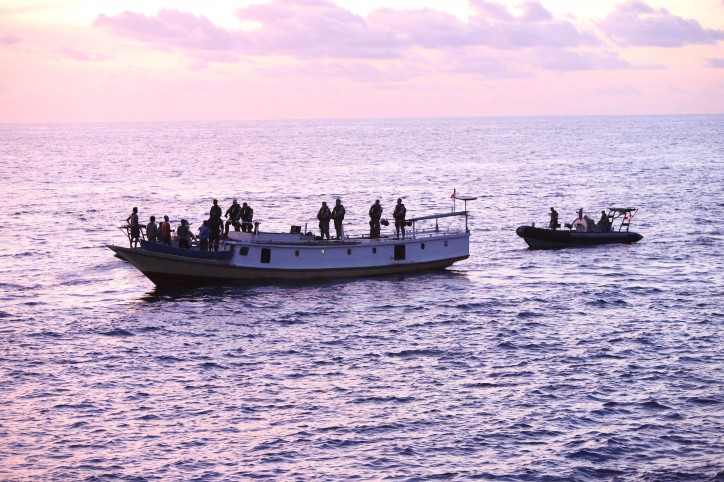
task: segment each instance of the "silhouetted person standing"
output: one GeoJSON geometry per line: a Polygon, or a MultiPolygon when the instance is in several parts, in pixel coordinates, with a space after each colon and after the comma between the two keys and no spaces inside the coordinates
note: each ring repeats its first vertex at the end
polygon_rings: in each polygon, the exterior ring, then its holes
{"type": "Polygon", "coordinates": [[[171,229],[168,215],[164,216],[164,220],[161,225],[161,234],[162,244],[169,246],[171,245],[171,229]]]}
{"type": "Polygon", "coordinates": [[[397,203],[393,212],[393,217],[395,221],[396,235],[399,239],[401,232],[403,240],[405,237],[405,228],[406,206],[402,203],[402,199],[398,198],[397,203]]]}
{"type": "Polygon", "coordinates": [[[225,236],[229,234],[229,230],[230,224],[234,226],[235,231],[239,231],[241,226],[239,221],[241,214],[241,207],[238,203],[236,199],[234,199],[231,206],[227,210],[224,217],[228,218],[225,223],[224,232],[225,236]]]}
{"type": "Polygon", "coordinates": [[[146,234],[148,241],[156,243],[158,236],[158,230],[157,226],[155,222],[155,216],[150,216],[150,222],[146,226],[146,234]]]}
{"type": "Polygon", "coordinates": [[[320,234],[320,238],[324,239],[326,236],[326,239],[330,239],[329,227],[331,218],[331,212],[328,207],[326,202],[322,202],[322,205],[318,211],[317,218],[319,221],[320,234]]]}
{"type": "Polygon", "coordinates": [[[550,210],[550,217],[549,228],[553,230],[556,230],[558,226],[558,212],[553,208],[555,207],[551,207],[550,210]]]}
{"type": "Polygon", "coordinates": [[[342,225],[346,212],[344,207],[341,203],[341,199],[336,199],[335,206],[332,210],[331,214],[334,224],[337,239],[343,239],[343,232],[342,225]]]}
{"type": "Polygon", "coordinates": [[[605,211],[601,211],[601,216],[597,224],[600,229],[601,232],[607,232],[609,231],[609,227],[608,216],[606,212],[605,211]]]}
{"type": "Polygon", "coordinates": [[[378,198],[369,210],[370,222],[369,220],[370,228],[370,238],[380,238],[380,221],[383,211],[383,209],[378,198]]]}
{"type": "Polygon", "coordinates": [[[213,204],[209,211],[210,216],[208,222],[208,226],[211,230],[209,239],[210,249],[213,246],[214,251],[218,251],[220,238],[223,227],[223,222],[221,218],[222,212],[221,208],[218,204],[218,200],[213,198],[213,204]]]}
{"type": "Polygon", "coordinates": [[[211,208],[210,209],[210,218],[215,217],[221,218],[222,212],[221,208],[218,204],[218,200],[217,199],[213,199],[213,203],[211,208]]]}
{"type": "Polygon", "coordinates": [[[129,224],[130,228],[130,242],[132,247],[138,247],[139,240],[140,236],[140,228],[138,216],[138,208],[134,207],[131,214],[127,219],[127,223],[129,224]]]}

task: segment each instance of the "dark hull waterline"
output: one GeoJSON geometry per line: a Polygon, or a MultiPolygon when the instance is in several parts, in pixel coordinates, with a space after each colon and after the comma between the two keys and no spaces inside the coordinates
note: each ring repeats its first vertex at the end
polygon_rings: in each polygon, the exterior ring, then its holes
{"type": "Polygon", "coordinates": [[[516,229],[516,234],[525,240],[525,241],[531,249],[555,249],[575,247],[586,247],[610,244],[630,244],[635,243],[641,240],[643,236],[634,232],[609,232],[603,233],[570,231],[566,230],[557,231],[529,226],[521,226],[516,229]]]}

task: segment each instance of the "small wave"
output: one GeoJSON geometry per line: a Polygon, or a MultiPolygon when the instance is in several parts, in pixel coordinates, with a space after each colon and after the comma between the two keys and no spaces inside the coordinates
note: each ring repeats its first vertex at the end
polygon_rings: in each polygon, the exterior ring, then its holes
{"type": "Polygon", "coordinates": [[[672,408],[658,402],[654,400],[645,402],[638,404],[643,408],[653,410],[669,410],[672,408]]]}
{"type": "Polygon", "coordinates": [[[343,440],[337,439],[333,439],[327,441],[322,444],[322,448],[329,449],[335,449],[346,448],[368,443],[369,441],[361,439],[354,439],[356,440],[348,439],[343,440]]]}
{"type": "Polygon", "coordinates": [[[369,397],[364,397],[355,399],[350,402],[356,404],[371,403],[408,403],[414,401],[416,398],[412,397],[384,396],[373,396],[369,397]]]}
{"type": "Polygon", "coordinates": [[[158,327],[151,326],[147,327],[144,327],[138,330],[138,331],[142,333],[153,332],[163,330],[163,328],[162,327],[158,327]]]}
{"type": "Polygon", "coordinates": [[[529,318],[540,317],[545,316],[544,313],[540,312],[524,311],[520,312],[516,315],[519,318],[524,318],[522,319],[529,318]]]}
{"type": "Polygon", "coordinates": [[[389,352],[385,353],[386,356],[391,357],[405,358],[428,357],[437,357],[442,355],[446,352],[440,350],[432,349],[412,349],[408,350],[403,350],[399,352],[389,352]]]}
{"type": "Polygon", "coordinates": [[[505,341],[506,342],[502,342],[497,345],[499,348],[508,349],[518,349],[518,346],[515,344],[511,342],[505,341]]]}
{"type": "Polygon", "coordinates": [[[463,387],[468,388],[496,388],[502,386],[496,383],[486,382],[478,382],[476,383],[469,383],[463,384],[463,387]]]}
{"type": "Polygon", "coordinates": [[[46,330],[42,330],[44,331],[29,334],[28,336],[32,337],[45,338],[62,338],[63,336],[62,334],[52,331],[46,330]]]}
{"type": "Polygon", "coordinates": [[[59,404],[52,407],[52,408],[57,409],[86,409],[95,408],[95,407],[92,403],[88,402],[82,402],[78,404],[59,404]]]}
{"type": "Polygon", "coordinates": [[[592,357],[599,359],[627,359],[627,357],[625,356],[618,355],[609,353],[601,352],[602,353],[597,353],[592,357]]]}
{"type": "Polygon", "coordinates": [[[614,469],[599,468],[585,467],[580,467],[575,470],[579,473],[586,479],[595,479],[593,480],[602,479],[607,480],[612,479],[616,480],[620,477],[626,475],[626,472],[614,469]]]}
{"type": "Polygon", "coordinates": [[[156,356],[155,359],[161,362],[172,362],[172,363],[184,361],[183,359],[176,357],[168,355],[159,355],[161,356],[156,356]]]}
{"type": "Polygon", "coordinates": [[[708,398],[693,397],[686,400],[691,403],[693,403],[699,405],[715,405],[723,403],[719,400],[708,398]]]}
{"type": "Polygon", "coordinates": [[[584,448],[567,455],[567,457],[575,459],[584,459],[593,462],[599,463],[604,462],[612,458],[599,452],[594,450],[584,448]]]}
{"type": "Polygon", "coordinates": [[[126,400],[130,401],[143,400],[144,400],[151,396],[147,393],[143,392],[137,392],[136,394],[126,397],[126,400]]]}
{"type": "Polygon", "coordinates": [[[118,337],[128,337],[135,336],[134,334],[130,332],[120,328],[115,328],[113,329],[105,332],[101,332],[100,334],[105,336],[118,337]]]}
{"type": "Polygon", "coordinates": [[[199,365],[202,369],[206,370],[221,369],[225,370],[228,368],[224,366],[213,362],[206,362],[199,365]]]}
{"type": "Polygon", "coordinates": [[[157,420],[161,419],[161,417],[157,415],[151,414],[147,414],[137,418],[137,420],[148,421],[153,420],[157,420]]]}

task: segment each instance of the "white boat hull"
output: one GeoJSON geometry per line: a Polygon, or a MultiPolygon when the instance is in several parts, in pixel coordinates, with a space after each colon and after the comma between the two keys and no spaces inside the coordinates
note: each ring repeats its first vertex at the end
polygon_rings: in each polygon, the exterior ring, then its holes
{"type": "Polygon", "coordinates": [[[336,241],[305,241],[299,236],[295,237],[286,234],[253,236],[244,232],[223,243],[219,250],[228,251],[226,260],[204,259],[192,254],[194,250],[185,250],[161,248],[157,245],[136,249],[114,246],[109,246],[119,257],[131,263],[159,287],[188,284],[225,283],[276,280],[334,279],[348,277],[362,277],[411,272],[445,268],[469,257],[469,232],[447,232],[408,239],[395,239],[389,238],[336,241]]]}

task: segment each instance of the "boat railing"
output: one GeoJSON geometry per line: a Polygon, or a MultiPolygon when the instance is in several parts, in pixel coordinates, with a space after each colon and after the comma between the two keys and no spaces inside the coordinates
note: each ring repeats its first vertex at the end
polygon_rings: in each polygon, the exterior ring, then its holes
{"type": "Polygon", "coordinates": [[[621,208],[613,207],[609,208],[608,219],[608,224],[611,231],[615,231],[615,227],[614,223],[618,222],[618,230],[619,232],[623,231],[628,232],[633,218],[639,208],[621,208]]]}
{"type": "MultiPolygon", "coordinates": [[[[130,224],[121,224],[116,227],[123,232],[126,236],[129,242],[129,247],[133,248],[133,244],[131,234],[131,228],[130,224]]],[[[139,225],[140,231],[140,239],[147,240],[146,231],[146,227],[143,225],[139,225]]]]}
{"type": "MultiPolygon", "coordinates": [[[[129,247],[133,248],[133,244],[131,234],[131,228],[130,224],[121,224],[116,227],[123,232],[127,238],[129,242],[129,247]]],[[[145,225],[139,225],[140,231],[140,240],[155,242],[158,240],[152,240],[148,239],[145,225]]],[[[178,246],[178,237],[176,233],[176,228],[172,228],[171,231],[172,236],[171,240],[172,246],[178,246]]],[[[190,246],[194,247],[199,245],[199,237],[191,232],[190,246]]]]}
{"type": "Polygon", "coordinates": [[[425,235],[430,235],[429,233],[454,232],[458,232],[461,230],[448,227],[441,230],[439,226],[439,220],[444,218],[457,217],[464,217],[465,225],[465,233],[469,232],[468,223],[468,210],[463,211],[455,211],[448,213],[441,213],[417,217],[407,220],[412,229],[412,236],[417,238],[418,234],[425,235]],[[418,223],[435,221],[435,228],[418,228],[418,223]]]}

